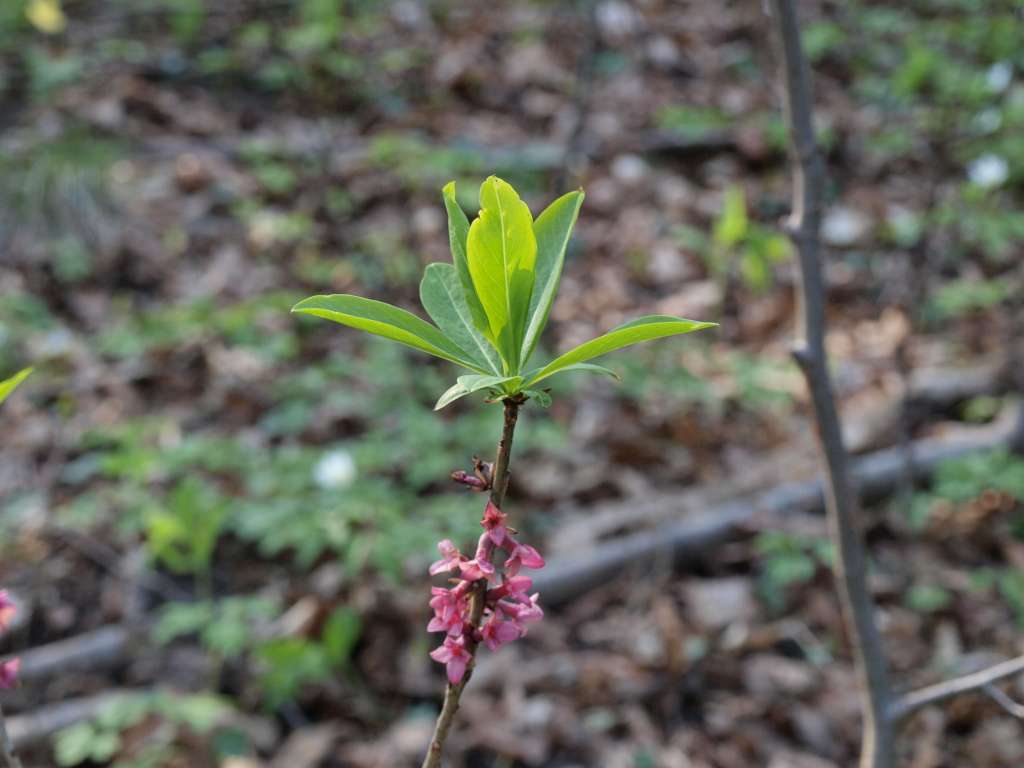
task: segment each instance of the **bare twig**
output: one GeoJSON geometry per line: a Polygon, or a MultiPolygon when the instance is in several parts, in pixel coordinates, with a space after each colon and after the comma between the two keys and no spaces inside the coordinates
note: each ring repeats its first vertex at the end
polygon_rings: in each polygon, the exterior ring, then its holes
{"type": "Polygon", "coordinates": [[[1024,720],[1024,704],[1019,703],[993,684],[989,683],[981,689],[1000,706],[1005,711],[1012,716],[1018,719],[1024,720]]]}
{"type": "Polygon", "coordinates": [[[68,673],[85,670],[96,671],[122,664],[131,639],[130,634],[124,627],[114,625],[106,627],[35,648],[22,653],[19,678],[26,682],[57,677],[68,673]]]}
{"type": "Polygon", "coordinates": [[[888,714],[889,690],[888,671],[881,638],[874,616],[874,604],[866,581],[866,558],[857,519],[858,501],[850,481],[847,452],[844,445],[825,349],[825,300],[819,237],[824,189],[824,169],[814,135],[808,68],[803,54],[798,21],[792,0],[774,0],[773,5],[784,57],[786,108],[793,150],[798,160],[794,173],[794,201],[789,230],[799,257],[800,309],[793,356],[801,368],[810,391],[822,449],[826,482],[826,503],[831,537],[837,546],[836,573],[839,592],[862,689],[863,724],[860,768],[890,768],[893,764],[893,726],[888,714]]]}
{"type": "MultiPolygon", "coordinates": [[[[459,706],[462,693],[469,681],[473,671],[478,643],[475,637],[475,631],[466,631],[465,647],[471,658],[462,679],[457,683],[447,685],[443,706],[436,723],[430,743],[421,768],[439,768],[444,746],[459,706]]],[[[503,432],[497,448],[497,455],[493,472],[490,499],[495,506],[501,507],[508,484],[509,476],[508,470],[514,433],[518,417],[519,408],[525,400],[520,396],[503,399],[504,409],[503,432]]],[[[482,579],[473,585],[471,598],[470,623],[474,630],[479,626],[484,609],[487,581],[482,579]]]]}
{"type": "Polygon", "coordinates": [[[977,672],[959,677],[933,685],[905,695],[894,701],[889,711],[889,719],[895,722],[904,718],[923,707],[949,699],[961,694],[983,689],[1003,679],[1024,673],[1024,655],[992,666],[977,672]]]}

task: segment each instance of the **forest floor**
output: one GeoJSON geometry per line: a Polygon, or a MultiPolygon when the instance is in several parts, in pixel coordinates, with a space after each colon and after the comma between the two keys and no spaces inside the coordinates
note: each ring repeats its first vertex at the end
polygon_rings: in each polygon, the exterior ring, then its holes
{"type": "MultiPolygon", "coordinates": [[[[549,560],[539,577],[546,616],[523,641],[481,658],[450,743],[451,766],[598,766],[642,768],[824,768],[852,765],[859,735],[856,684],[836,600],[816,478],[816,444],[803,382],[788,356],[794,326],[793,265],[779,225],[789,206],[790,175],[768,23],[759,2],[334,2],[250,0],[218,4],[66,1],[66,29],[0,12],[0,377],[31,363],[38,371],[5,405],[0,517],[5,532],[0,579],[22,608],[1,650],[23,657],[23,684],[2,702],[28,765],[311,767],[417,766],[443,692],[442,669],[429,659],[427,566],[441,537],[468,543],[479,530],[480,497],[450,486],[447,474],[494,450],[501,409],[469,397],[437,415],[430,407],[452,378],[451,367],[287,311],[309,293],[353,292],[414,309],[423,265],[450,259],[440,187],[451,179],[470,213],[479,181],[492,172],[514,182],[535,213],[567,189],[587,191],[544,347],[553,353],[640,314],[665,313],[721,323],[717,329],[608,357],[623,382],[575,379],[555,386],[550,410],[528,405],[521,416],[506,512],[549,560]],[[742,519],[698,546],[650,546],[594,581],[578,574],[639,539],[662,542],[721,513],[742,519]]],[[[1024,651],[1024,461],[1006,449],[1020,407],[1024,287],[1024,58],[1015,3],[800,3],[828,169],[829,337],[847,441],[872,489],[863,517],[872,560],[870,574],[897,688],[917,687],[1024,651]]],[[[1024,726],[988,697],[975,694],[915,715],[899,740],[903,764],[915,768],[1007,768],[1024,764],[1024,726]]],[[[1024,681],[1003,688],[1024,698],[1024,681]]]]}

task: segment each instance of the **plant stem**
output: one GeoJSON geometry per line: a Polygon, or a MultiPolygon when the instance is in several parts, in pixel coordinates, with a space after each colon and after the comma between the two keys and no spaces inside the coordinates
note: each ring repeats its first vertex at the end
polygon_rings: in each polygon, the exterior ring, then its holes
{"type": "MultiPolygon", "coordinates": [[[[474,666],[478,643],[475,637],[475,630],[479,625],[483,614],[487,584],[484,578],[472,584],[470,622],[474,630],[465,634],[466,639],[465,646],[471,658],[462,679],[459,683],[447,685],[442,709],[438,717],[430,744],[421,768],[439,768],[444,746],[459,706],[462,693],[470,679],[474,666]]],[[[502,435],[497,447],[497,454],[494,466],[490,499],[493,504],[500,508],[503,502],[508,483],[508,470],[514,433],[520,407],[525,400],[521,395],[504,399],[504,418],[502,435]]]]}
{"type": "Polygon", "coordinates": [[[6,727],[6,722],[1,708],[0,710],[0,759],[4,768],[23,768],[21,761],[15,752],[13,745],[6,727]]]}
{"type": "Polygon", "coordinates": [[[799,257],[800,309],[793,355],[803,372],[812,399],[824,461],[826,497],[830,536],[836,547],[836,572],[837,586],[861,684],[863,722],[860,768],[891,768],[894,760],[894,728],[888,714],[890,695],[887,665],[866,576],[866,555],[858,523],[858,504],[851,481],[825,348],[825,297],[819,237],[824,189],[824,169],[814,136],[808,68],[802,50],[799,26],[793,0],[772,0],[783,52],[786,110],[795,157],[793,205],[789,230],[799,257]]]}

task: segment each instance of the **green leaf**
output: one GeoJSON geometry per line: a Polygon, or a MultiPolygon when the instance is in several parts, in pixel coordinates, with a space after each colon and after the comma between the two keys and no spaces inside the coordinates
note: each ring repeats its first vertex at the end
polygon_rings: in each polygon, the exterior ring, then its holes
{"type": "Polygon", "coordinates": [[[160,645],[164,645],[183,636],[195,634],[213,621],[214,614],[212,604],[207,601],[192,603],[175,602],[167,604],[161,611],[158,619],[152,631],[154,640],[160,645]]]}
{"type": "Polygon", "coordinates": [[[292,307],[293,312],[321,317],[351,327],[390,339],[481,373],[489,372],[467,359],[459,347],[436,328],[410,312],[383,302],[345,294],[311,296],[292,307]]]}
{"type": "Polygon", "coordinates": [[[542,368],[527,380],[526,386],[531,387],[538,382],[571,366],[632,344],[669,336],[688,333],[710,327],[715,327],[715,323],[702,322],[662,315],[651,315],[628,322],[597,338],[584,343],[560,356],[542,368]]]}
{"type": "Polygon", "coordinates": [[[520,357],[521,363],[525,365],[532,353],[540,336],[546,325],[559,284],[568,243],[584,198],[583,191],[575,191],[562,196],[549,205],[534,222],[533,229],[537,245],[535,281],[530,301],[520,357]]]}
{"type": "Polygon", "coordinates": [[[485,388],[504,389],[508,394],[518,389],[523,380],[522,376],[513,376],[465,375],[458,377],[456,384],[443,393],[435,405],[434,410],[439,410],[458,399],[464,396],[485,388]]]}
{"type": "Polygon", "coordinates": [[[0,403],[3,403],[19,384],[27,378],[32,373],[33,368],[29,367],[20,371],[10,378],[0,382],[0,403]]]}
{"type": "Polygon", "coordinates": [[[90,723],[82,722],[63,729],[57,733],[55,744],[55,757],[59,766],[76,766],[88,761],[92,754],[92,744],[98,734],[90,723]]]}
{"type": "Polygon", "coordinates": [[[474,326],[481,332],[485,332],[489,327],[487,316],[474,287],[470,273],[467,252],[467,243],[470,224],[463,210],[457,201],[455,182],[451,181],[442,190],[443,198],[448,218],[450,246],[454,265],[462,285],[465,299],[470,311],[474,326]]]}
{"type": "Polygon", "coordinates": [[[527,389],[529,390],[523,390],[523,393],[536,402],[541,408],[549,408],[552,402],[552,399],[547,391],[541,390],[527,389]]]}
{"type": "MultiPolygon", "coordinates": [[[[583,371],[608,375],[620,382],[622,378],[614,371],[603,366],[589,363],[575,363],[561,368],[559,372],[583,371]]],[[[539,373],[541,369],[536,369],[525,375],[525,378],[528,382],[532,380],[532,377],[539,373]]]]}
{"type": "Polygon", "coordinates": [[[321,643],[330,662],[335,666],[339,666],[348,662],[362,631],[362,622],[358,613],[350,607],[340,606],[331,613],[326,622],[321,637],[321,643]]]}
{"type": "Polygon", "coordinates": [[[737,244],[745,237],[748,227],[748,221],[744,191],[736,185],[728,188],[725,194],[721,214],[715,225],[714,232],[714,239],[722,246],[731,247],[737,244]]]}
{"type": "Polygon", "coordinates": [[[420,297],[423,307],[442,332],[464,352],[466,357],[494,374],[501,373],[501,360],[495,349],[476,327],[456,267],[445,263],[432,263],[426,267],[420,286],[420,297]]]}
{"type": "Polygon", "coordinates": [[[486,313],[488,321],[487,336],[499,351],[506,365],[505,371],[515,373],[519,368],[519,355],[533,284],[537,248],[530,211],[509,184],[493,176],[483,182],[480,191],[481,214],[471,225],[467,242],[469,270],[475,290],[486,313]]]}

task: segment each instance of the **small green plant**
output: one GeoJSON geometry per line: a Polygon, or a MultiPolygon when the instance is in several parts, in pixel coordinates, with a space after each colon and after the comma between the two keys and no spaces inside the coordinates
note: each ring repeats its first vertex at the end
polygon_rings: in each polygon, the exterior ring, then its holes
{"type": "Polygon", "coordinates": [[[212,759],[246,752],[247,738],[243,731],[231,724],[232,707],[226,700],[207,694],[182,695],[170,692],[158,691],[152,693],[126,694],[117,696],[104,706],[94,718],[68,727],[58,732],[54,741],[54,751],[57,764],[63,767],[100,764],[110,764],[112,768],[157,768],[187,761],[195,748],[191,734],[214,734],[212,759]],[[130,730],[132,739],[124,738],[130,730]]]}
{"type": "Polygon", "coordinates": [[[318,640],[304,637],[289,637],[270,640],[260,644],[256,651],[256,656],[264,665],[259,679],[267,707],[275,708],[292,699],[305,684],[327,678],[333,673],[346,667],[362,630],[361,620],[357,613],[348,607],[342,606],[331,613],[324,625],[318,640]]]}
{"type": "Polygon", "coordinates": [[[148,549],[155,558],[177,573],[198,575],[208,581],[214,548],[230,510],[228,503],[214,487],[196,477],[187,477],[180,481],[169,495],[165,504],[154,505],[145,515],[145,521],[148,549]]]}
{"type": "Polygon", "coordinates": [[[1009,279],[1002,278],[992,279],[962,279],[951,281],[941,286],[932,300],[930,308],[935,315],[942,319],[957,317],[997,306],[1009,298],[1014,294],[1014,289],[1009,279]]]}
{"type": "Polygon", "coordinates": [[[787,590],[793,586],[810,582],[821,567],[831,567],[834,557],[832,544],[827,537],[814,537],[779,531],[767,531],[759,535],[753,544],[760,559],[759,591],[766,605],[774,610],[779,610],[784,606],[787,590]]]}
{"type": "Polygon", "coordinates": [[[715,224],[713,232],[714,245],[709,254],[711,271],[723,279],[736,267],[745,284],[752,290],[760,292],[769,288],[773,281],[772,267],[790,256],[789,239],[749,219],[745,195],[741,187],[733,186],[726,191],[721,212],[715,224]]]}
{"type": "MultiPolygon", "coordinates": [[[[453,263],[429,264],[419,288],[422,305],[436,326],[399,307],[352,295],[316,295],[297,304],[292,311],[320,317],[404,344],[469,370],[437,400],[435,410],[482,389],[504,406],[503,429],[494,464],[475,459],[472,473],[457,469],[451,476],[455,482],[490,495],[481,524],[484,529],[472,558],[462,554],[449,538],[437,543],[442,557],[429,568],[430,574],[449,573],[454,586],[433,588],[430,604],[435,612],[427,631],[445,633],[445,640],[430,656],[447,667],[448,688],[422,768],[437,768],[464,688],[472,671],[478,647],[482,642],[493,650],[526,634],[526,625],[543,617],[531,579],[519,573],[522,568],[542,568],[545,562],[535,548],[520,542],[501,508],[505,497],[511,448],[520,408],[531,398],[544,406],[550,402],[550,394],[537,386],[555,374],[575,370],[612,374],[606,369],[586,361],[635,343],[700,330],[714,324],[661,315],[643,317],[624,324],[555,358],[545,365],[533,369],[528,364],[546,323],[558,288],[568,242],[583,200],[582,190],[561,196],[535,219],[513,186],[491,175],[479,189],[480,214],[471,224],[456,200],[454,181],[443,189],[453,263]],[[494,559],[499,550],[507,553],[500,574],[494,559]]],[[[323,673],[319,659],[301,647],[285,647],[290,664],[313,675],[323,673]]],[[[431,452],[420,448],[419,457],[431,452]]]]}
{"type": "Polygon", "coordinates": [[[221,659],[233,659],[257,646],[260,642],[259,627],[267,625],[278,613],[278,608],[274,601],[258,597],[229,597],[217,601],[179,602],[169,603],[162,608],[157,622],[153,630],[153,637],[158,643],[166,644],[182,637],[196,635],[204,648],[221,659]]]}
{"type": "Polygon", "coordinates": [[[991,450],[941,462],[937,469],[929,491],[915,494],[909,509],[910,521],[914,527],[924,527],[931,518],[932,512],[938,502],[965,503],[977,498],[987,490],[1006,494],[1018,503],[1024,503],[1024,459],[1006,449],[991,450]]]}
{"type": "Polygon", "coordinates": [[[910,609],[920,613],[936,613],[948,607],[954,598],[947,588],[934,584],[920,583],[912,586],[906,594],[905,599],[906,604],[910,609]]]}

